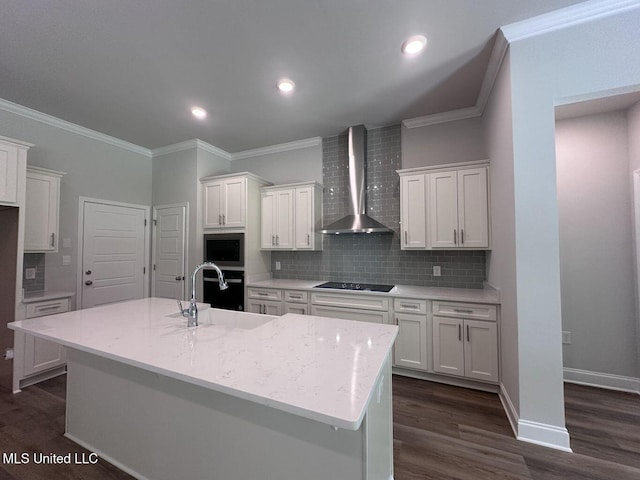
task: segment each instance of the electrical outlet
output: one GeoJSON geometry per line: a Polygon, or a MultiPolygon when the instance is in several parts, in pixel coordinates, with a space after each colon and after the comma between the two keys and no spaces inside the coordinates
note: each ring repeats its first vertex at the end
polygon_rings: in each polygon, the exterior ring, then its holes
{"type": "Polygon", "coordinates": [[[441,266],[437,265],[433,266],[433,275],[434,277],[438,277],[441,276],[441,266]]]}
{"type": "Polygon", "coordinates": [[[280,270],[281,268],[281,263],[280,261],[276,261],[275,264],[275,268],[276,270],[280,270]]]}
{"type": "Polygon", "coordinates": [[[36,278],[36,268],[26,268],[25,271],[25,279],[30,280],[32,280],[36,278]]]}
{"type": "Polygon", "coordinates": [[[571,336],[571,332],[567,331],[563,331],[562,334],[562,343],[565,344],[570,344],[572,343],[571,336]]]}
{"type": "Polygon", "coordinates": [[[62,264],[63,266],[67,266],[71,265],[71,256],[69,255],[63,255],[62,258],[62,264]]]}

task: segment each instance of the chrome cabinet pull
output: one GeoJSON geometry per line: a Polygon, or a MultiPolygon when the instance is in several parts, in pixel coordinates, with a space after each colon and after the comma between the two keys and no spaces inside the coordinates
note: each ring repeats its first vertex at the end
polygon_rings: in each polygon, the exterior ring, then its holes
{"type": "Polygon", "coordinates": [[[270,294],[263,292],[257,292],[256,291],[257,295],[262,296],[267,296],[270,294]]]}
{"type": "Polygon", "coordinates": [[[93,282],[90,280],[86,281],[85,280],[85,285],[87,286],[91,286],[93,282]]]}
{"type": "Polygon", "coordinates": [[[453,242],[455,246],[456,244],[457,246],[457,232],[455,228],[453,232],[454,238],[453,242]]]}
{"type": "Polygon", "coordinates": [[[461,235],[460,233],[461,240],[461,244],[464,245],[464,231],[465,230],[461,229],[461,235]]]}
{"type": "Polygon", "coordinates": [[[310,246],[310,234],[307,234],[307,245],[310,246]]]}
{"type": "Polygon", "coordinates": [[[454,312],[459,313],[473,314],[473,310],[467,309],[461,309],[453,308],[454,312]]]}
{"type": "Polygon", "coordinates": [[[47,306],[43,306],[37,307],[37,310],[40,311],[48,311],[57,310],[61,308],[61,305],[57,304],[55,305],[47,306]]]}
{"type": "Polygon", "coordinates": [[[180,281],[181,280],[181,276],[176,276],[175,279],[176,281],[180,281]]]}
{"type": "Polygon", "coordinates": [[[50,246],[53,247],[55,246],[55,233],[51,233],[51,241],[50,246]]]}
{"type": "Polygon", "coordinates": [[[462,339],[462,325],[460,324],[458,324],[458,333],[459,341],[463,340],[462,339]]]}
{"type": "Polygon", "coordinates": [[[419,309],[419,307],[418,305],[406,304],[401,304],[401,308],[412,309],[419,309]]]}
{"type": "Polygon", "coordinates": [[[276,235],[276,246],[279,246],[279,237],[280,236],[276,235]]]}
{"type": "Polygon", "coordinates": [[[91,270],[87,270],[85,273],[87,275],[89,275],[93,272],[91,270]]]}
{"type": "Polygon", "coordinates": [[[222,221],[223,225],[226,225],[226,218],[224,213],[222,216],[222,221]]]}
{"type": "Polygon", "coordinates": [[[222,225],[222,216],[223,215],[219,214],[219,225],[222,225]]]}
{"type": "Polygon", "coordinates": [[[470,334],[469,325],[466,325],[466,330],[467,342],[471,341],[470,340],[470,334]]]}
{"type": "Polygon", "coordinates": [[[405,237],[405,245],[408,245],[408,231],[406,230],[404,231],[405,237]]]}
{"type": "Polygon", "coordinates": [[[271,236],[272,240],[272,246],[275,246],[275,236],[273,235],[271,236]]]}

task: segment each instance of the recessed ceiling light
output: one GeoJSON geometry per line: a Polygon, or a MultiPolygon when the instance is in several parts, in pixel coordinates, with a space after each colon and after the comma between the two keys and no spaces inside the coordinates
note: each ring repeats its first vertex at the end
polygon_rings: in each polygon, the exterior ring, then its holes
{"type": "Polygon", "coordinates": [[[294,90],[295,86],[295,83],[291,80],[287,78],[281,78],[277,83],[277,88],[283,93],[288,94],[286,93],[290,93],[294,90]]]}
{"type": "Polygon", "coordinates": [[[415,35],[410,37],[403,43],[401,48],[402,52],[406,55],[415,55],[423,51],[426,46],[427,40],[425,36],[421,35],[415,35]]]}
{"type": "Polygon", "coordinates": [[[191,110],[192,114],[198,119],[203,119],[207,117],[207,111],[200,107],[195,106],[191,108],[191,110]]]}

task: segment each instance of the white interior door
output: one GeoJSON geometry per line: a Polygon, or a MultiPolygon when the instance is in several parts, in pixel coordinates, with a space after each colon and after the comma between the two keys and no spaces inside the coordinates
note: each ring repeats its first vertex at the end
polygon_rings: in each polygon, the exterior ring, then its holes
{"type": "Polygon", "coordinates": [[[145,239],[146,209],[108,204],[85,202],[83,206],[82,278],[81,283],[81,305],[83,309],[99,305],[121,301],[142,298],[145,293],[144,283],[145,279],[145,239]]]}
{"type": "Polygon", "coordinates": [[[163,206],[154,208],[154,225],[152,292],[152,296],[170,298],[186,298],[184,290],[186,263],[186,231],[187,205],[163,206]]]}

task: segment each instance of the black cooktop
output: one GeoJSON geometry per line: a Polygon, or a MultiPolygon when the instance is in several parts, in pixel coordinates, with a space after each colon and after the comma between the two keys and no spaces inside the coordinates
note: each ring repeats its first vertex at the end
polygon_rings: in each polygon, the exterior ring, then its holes
{"type": "Polygon", "coordinates": [[[388,292],[395,287],[392,285],[376,284],[358,283],[336,282],[327,282],[322,284],[314,286],[314,288],[324,288],[331,289],[352,290],[365,291],[382,292],[388,292]]]}

